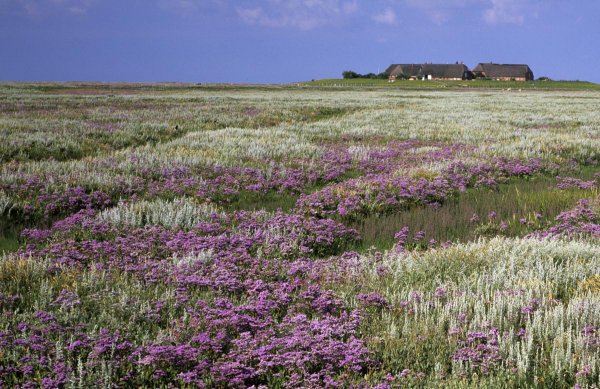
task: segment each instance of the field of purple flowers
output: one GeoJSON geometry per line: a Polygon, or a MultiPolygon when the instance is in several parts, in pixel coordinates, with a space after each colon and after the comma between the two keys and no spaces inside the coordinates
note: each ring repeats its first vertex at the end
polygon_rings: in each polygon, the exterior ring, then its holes
{"type": "Polygon", "coordinates": [[[600,377],[600,165],[600,121],[597,92],[544,92],[326,91],[285,88],[236,88],[7,85],[0,87],[0,130],[5,140],[0,149],[0,287],[0,387],[38,388],[143,387],[271,388],[530,387],[597,387],[600,377]]]}

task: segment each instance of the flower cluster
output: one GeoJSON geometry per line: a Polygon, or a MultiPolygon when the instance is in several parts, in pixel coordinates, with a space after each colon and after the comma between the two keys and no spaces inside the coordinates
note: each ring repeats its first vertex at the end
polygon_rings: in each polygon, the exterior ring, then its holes
{"type": "Polygon", "coordinates": [[[465,364],[471,369],[481,372],[483,374],[489,374],[495,368],[502,364],[503,358],[499,350],[498,343],[498,336],[499,332],[497,328],[491,328],[486,331],[468,332],[464,339],[459,340],[459,346],[452,356],[454,361],[465,364]]]}
{"type": "Polygon", "coordinates": [[[584,190],[595,188],[598,186],[596,180],[591,180],[587,181],[572,177],[556,177],[557,181],[557,188],[563,189],[572,188],[576,188],[584,190]]]}
{"type": "Polygon", "coordinates": [[[400,176],[392,174],[369,175],[335,184],[331,184],[320,190],[308,195],[301,196],[297,203],[297,208],[307,214],[323,217],[335,214],[344,217],[357,219],[364,215],[389,213],[402,210],[414,205],[439,205],[458,192],[470,187],[493,187],[510,177],[532,175],[543,170],[543,165],[538,159],[525,162],[497,159],[491,164],[485,163],[470,167],[460,163],[452,163],[444,173],[431,179],[400,176]]]}
{"type": "Polygon", "coordinates": [[[530,236],[542,238],[547,237],[553,238],[560,237],[571,237],[588,236],[597,238],[600,237],[600,216],[597,210],[597,201],[593,201],[582,199],[577,204],[575,208],[561,213],[556,217],[556,224],[550,228],[532,233],[530,236]]]}
{"type": "MultiPolygon", "coordinates": [[[[147,326],[169,327],[169,333],[148,343],[137,340],[129,333],[104,330],[94,334],[94,329],[70,320],[70,312],[90,303],[69,287],[61,290],[48,303],[49,311],[39,311],[34,314],[37,324],[24,323],[1,334],[0,352],[10,351],[21,363],[0,369],[0,378],[7,385],[27,385],[37,377],[45,379],[48,385],[61,386],[75,379],[85,381],[85,374],[92,376],[110,366],[111,381],[134,386],[163,383],[239,387],[280,382],[292,387],[319,386],[336,381],[343,375],[364,372],[370,363],[370,353],[356,332],[361,322],[361,310],[353,310],[319,283],[329,265],[327,261],[305,259],[301,256],[322,256],[339,252],[342,243],[356,238],[356,232],[333,221],[283,213],[249,212],[215,215],[212,222],[205,222],[187,231],[156,226],[138,227],[106,225],[96,219],[94,210],[86,209],[54,224],[50,230],[29,230],[24,233],[29,242],[23,252],[27,257],[47,258],[52,272],[61,273],[96,271],[121,272],[135,277],[145,285],[162,285],[176,290],[175,301],[154,300],[137,320],[147,326]],[[180,312],[174,317],[166,318],[168,309],[180,312]],[[209,292],[212,298],[197,298],[209,292]]],[[[13,295],[1,299],[4,310],[19,302],[13,295]]]]}

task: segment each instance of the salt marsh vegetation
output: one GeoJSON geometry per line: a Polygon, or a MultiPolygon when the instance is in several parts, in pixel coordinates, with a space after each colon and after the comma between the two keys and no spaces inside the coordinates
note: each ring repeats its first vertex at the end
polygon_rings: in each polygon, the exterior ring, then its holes
{"type": "Polygon", "coordinates": [[[414,90],[379,88],[161,86],[109,85],[81,86],[0,84],[0,251],[6,251],[0,258],[0,387],[380,387],[596,387],[600,377],[600,206],[598,196],[600,153],[600,93],[596,90],[414,90]]]}

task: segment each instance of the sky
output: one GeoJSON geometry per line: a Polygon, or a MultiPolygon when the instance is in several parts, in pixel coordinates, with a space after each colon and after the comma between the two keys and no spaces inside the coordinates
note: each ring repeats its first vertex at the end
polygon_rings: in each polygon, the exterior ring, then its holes
{"type": "Polygon", "coordinates": [[[584,80],[600,83],[600,0],[232,0],[0,0],[0,80],[27,81],[83,81],[283,83],[325,78],[340,78],[343,70],[352,70],[360,73],[381,72],[391,63],[448,63],[463,62],[472,69],[479,62],[530,64],[536,78],[544,75],[553,79],[584,80]]]}

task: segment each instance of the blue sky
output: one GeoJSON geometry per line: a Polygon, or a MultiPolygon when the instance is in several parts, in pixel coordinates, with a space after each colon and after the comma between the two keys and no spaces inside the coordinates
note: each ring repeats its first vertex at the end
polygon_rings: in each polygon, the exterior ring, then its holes
{"type": "Polygon", "coordinates": [[[0,80],[54,80],[224,82],[279,83],[341,76],[342,70],[352,70],[362,73],[382,71],[391,63],[421,62],[450,63],[461,61],[473,68],[478,62],[529,63],[536,77],[547,76],[556,79],[578,79],[600,82],[600,0],[250,0],[244,1],[222,0],[0,0],[0,80]]]}

